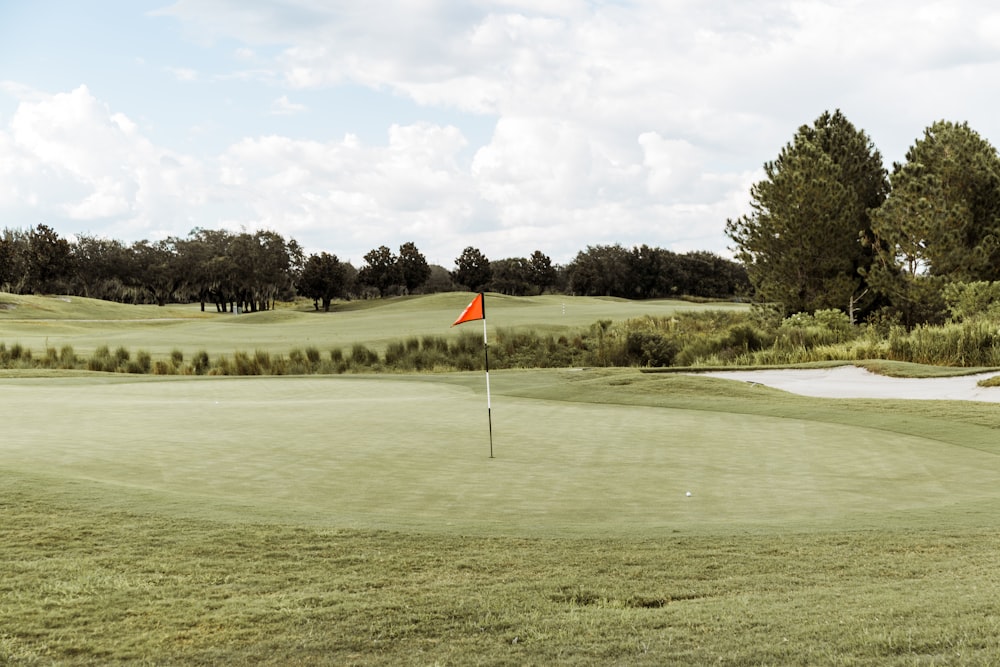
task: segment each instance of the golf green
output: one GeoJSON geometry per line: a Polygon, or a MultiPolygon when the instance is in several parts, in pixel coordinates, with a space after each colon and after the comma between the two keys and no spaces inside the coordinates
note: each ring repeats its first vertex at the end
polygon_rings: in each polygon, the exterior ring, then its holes
{"type": "MultiPolygon", "coordinates": [[[[498,535],[652,535],[691,531],[859,525],[876,525],[888,513],[959,511],[998,502],[1000,487],[994,454],[876,428],[723,412],[566,401],[553,389],[553,399],[505,396],[505,374],[494,373],[492,459],[481,375],[224,378],[94,377],[0,380],[0,399],[7,413],[0,451],[0,469],[40,478],[86,502],[141,512],[349,528],[498,535]]],[[[532,372],[557,386],[567,372],[532,372]]]]}

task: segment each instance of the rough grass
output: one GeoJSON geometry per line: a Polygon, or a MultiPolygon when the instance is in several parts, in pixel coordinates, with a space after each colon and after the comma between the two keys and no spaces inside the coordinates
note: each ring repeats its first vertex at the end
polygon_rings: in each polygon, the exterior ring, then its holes
{"type": "Polygon", "coordinates": [[[0,544],[4,573],[0,581],[0,663],[21,665],[160,664],[352,664],[356,665],[501,664],[804,664],[849,665],[992,664],[1000,654],[1000,539],[993,530],[897,530],[717,536],[679,535],[650,539],[509,539],[314,529],[293,526],[173,519],[120,512],[93,512],[50,496],[33,484],[0,477],[0,544]]]}

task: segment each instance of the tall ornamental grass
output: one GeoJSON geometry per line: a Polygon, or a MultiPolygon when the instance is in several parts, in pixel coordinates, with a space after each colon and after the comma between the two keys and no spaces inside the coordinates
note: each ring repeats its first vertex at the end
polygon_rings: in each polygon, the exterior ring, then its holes
{"type": "MultiPolygon", "coordinates": [[[[798,364],[808,362],[877,359],[956,367],[1000,366],[1000,326],[986,318],[972,318],[939,326],[922,325],[909,330],[888,321],[854,326],[841,311],[829,310],[777,319],[763,311],[724,311],[679,312],[669,316],[648,316],[617,322],[602,319],[585,328],[568,329],[552,333],[529,328],[498,328],[490,333],[488,349],[490,368],[615,367],[688,367],[798,364]]],[[[283,355],[260,349],[210,356],[202,349],[189,357],[177,348],[161,359],[153,359],[148,351],[100,346],[88,357],[76,353],[71,346],[47,347],[40,355],[18,343],[0,345],[0,368],[86,370],[98,372],[170,375],[286,375],[385,372],[434,372],[482,370],[485,364],[484,343],[481,334],[471,329],[446,335],[414,336],[389,342],[381,353],[362,343],[323,351],[314,346],[294,347],[283,355]]]]}

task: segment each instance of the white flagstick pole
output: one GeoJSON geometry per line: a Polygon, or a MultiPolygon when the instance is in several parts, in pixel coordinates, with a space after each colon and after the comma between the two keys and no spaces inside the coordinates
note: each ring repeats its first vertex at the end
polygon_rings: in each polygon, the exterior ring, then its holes
{"type": "Polygon", "coordinates": [[[486,296],[482,295],[483,311],[484,343],[484,354],[485,362],[486,382],[487,400],[489,428],[490,450],[490,459],[494,458],[493,451],[492,425],[491,412],[491,400],[489,376],[488,349],[487,328],[486,320],[485,297],[486,296]]]}

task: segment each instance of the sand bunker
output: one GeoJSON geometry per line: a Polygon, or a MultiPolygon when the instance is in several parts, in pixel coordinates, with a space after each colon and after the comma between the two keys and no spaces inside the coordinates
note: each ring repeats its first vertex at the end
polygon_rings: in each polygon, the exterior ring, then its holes
{"type": "Polygon", "coordinates": [[[980,401],[987,402],[1000,402],[1000,387],[988,388],[977,386],[978,381],[998,374],[994,372],[957,377],[935,378],[896,378],[879,375],[855,366],[844,366],[826,369],[797,369],[705,372],[700,375],[757,383],[801,395],[829,398],[861,398],[980,401]]]}

